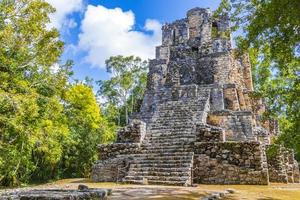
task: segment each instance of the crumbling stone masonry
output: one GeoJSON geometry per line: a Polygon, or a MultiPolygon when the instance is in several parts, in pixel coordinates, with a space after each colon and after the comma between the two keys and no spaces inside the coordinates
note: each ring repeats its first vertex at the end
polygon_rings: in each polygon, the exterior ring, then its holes
{"type": "Polygon", "coordinates": [[[268,165],[270,181],[272,182],[293,183],[299,183],[299,166],[297,162],[294,158],[294,153],[292,150],[285,148],[282,146],[276,146],[272,145],[274,146],[267,146],[267,150],[268,165]]]}
{"type": "Polygon", "coordinates": [[[84,200],[82,199],[89,200],[96,200],[94,199],[102,200],[106,200],[109,195],[111,195],[112,191],[111,189],[106,189],[88,188],[87,186],[83,185],[79,185],[78,190],[74,190],[52,189],[17,189],[2,193],[0,193],[0,199],[3,200],[72,200],[84,200]]]}
{"type": "Polygon", "coordinates": [[[187,12],[187,17],[163,26],[162,45],[156,48],[156,59],[150,61],[147,88],[141,110],[128,126],[119,131],[117,143],[106,145],[99,145],[99,160],[93,168],[92,177],[95,181],[121,181],[133,183],[165,184],[176,185],[190,185],[194,183],[219,184],[268,184],[269,180],[283,182],[299,182],[299,173],[298,164],[293,158],[293,152],[279,152],[278,155],[283,157],[279,167],[277,162],[266,158],[266,148],[270,143],[270,138],[278,134],[278,127],[274,121],[261,123],[260,118],[265,109],[263,100],[250,97],[253,90],[251,68],[248,56],[238,56],[231,46],[229,19],[225,16],[214,18],[210,9],[195,8],[187,12]],[[274,176],[281,169],[284,164],[285,173],[280,173],[280,179],[274,176]]]}

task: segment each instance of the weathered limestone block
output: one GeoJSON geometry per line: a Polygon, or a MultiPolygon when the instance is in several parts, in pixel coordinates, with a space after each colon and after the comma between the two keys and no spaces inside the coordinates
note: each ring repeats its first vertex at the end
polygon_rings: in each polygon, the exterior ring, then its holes
{"type": "Polygon", "coordinates": [[[284,162],[283,156],[277,153],[276,154],[271,156],[267,154],[268,162],[268,164],[269,178],[271,182],[286,183],[288,183],[288,181],[286,169],[284,162]]]}
{"type": "Polygon", "coordinates": [[[201,84],[199,85],[208,84],[220,84],[220,85],[228,83],[230,79],[231,76],[232,78],[232,68],[231,70],[232,61],[231,54],[229,53],[212,53],[214,54],[203,55],[205,56],[200,56],[197,61],[198,63],[195,72],[197,78],[195,81],[196,84],[201,84]]]}
{"type": "Polygon", "coordinates": [[[162,86],[165,82],[165,78],[167,70],[167,60],[165,59],[154,59],[149,61],[149,71],[147,79],[147,88],[149,91],[153,91],[157,89],[162,86]]]}
{"type": "Polygon", "coordinates": [[[200,124],[196,126],[196,142],[224,142],[225,140],[225,133],[221,128],[208,125],[200,124]]]}
{"type": "Polygon", "coordinates": [[[239,141],[252,140],[256,140],[253,130],[252,113],[247,111],[237,111],[235,112],[227,110],[222,110],[224,111],[216,111],[208,113],[207,123],[211,125],[220,127],[224,129],[225,131],[225,135],[226,141],[239,141]]]}
{"type": "Polygon", "coordinates": [[[280,133],[279,128],[279,124],[278,120],[272,119],[273,120],[269,120],[269,127],[270,135],[276,136],[280,133]]]}
{"type": "Polygon", "coordinates": [[[187,42],[189,38],[188,29],[188,24],[187,19],[180,19],[182,20],[178,20],[173,23],[164,25],[162,28],[162,36],[163,34],[162,40],[162,44],[166,46],[180,44],[187,42]]]}
{"type": "Polygon", "coordinates": [[[119,130],[117,136],[117,143],[141,143],[143,140],[145,136],[146,132],[146,123],[143,122],[139,120],[132,120],[130,124],[127,126],[119,130]]]}
{"type": "Polygon", "coordinates": [[[208,42],[211,38],[211,23],[212,17],[211,19],[212,14],[210,10],[208,9],[198,8],[197,8],[190,10],[187,14],[187,15],[189,26],[189,34],[190,38],[194,38],[198,37],[201,38],[201,43],[203,43],[208,42]]]}
{"type": "Polygon", "coordinates": [[[294,159],[293,169],[294,183],[300,183],[300,178],[299,167],[299,163],[295,160],[294,159]]]}
{"type": "Polygon", "coordinates": [[[215,53],[227,52],[230,51],[231,47],[230,41],[229,41],[226,39],[215,39],[213,42],[212,47],[212,51],[215,53]]]}
{"type": "Polygon", "coordinates": [[[244,91],[241,89],[237,89],[237,94],[239,105],[240,110],[243,111],[250,111],[251,109],[252,108],[248,108],[246,102],[246,100],[244,96],[244,91]]]}
{"type": "Polygon", "coordinates": [[[126,155],[122,155],[115,158],[108,159],[104,160],[100,160],[93,166],[92,173],[92,180],[96,182],[113,182],[122,181],[122,180],[127,174],[127,172],[129,168],[130,163],[132,159],[130,156],[126,155]]]}
{"type": "Polygon", "coordinates": [[[235,84],[228,84],[224,85],[224,93],[225,109],[233,110],[234,111],[239,111],[240,109],[240,103],[238,97],[237,89],[235,84]]]}
{"type": "Polygon", "coordinates": [[[294,164],[294,153],[291,151],[287,149],[286,148],[284,152],[283,152],[286,165],[287,176],[289,184],[290,183],[294,183],[294,170],[293,172],[294,164]]]}
{"type": "Polygon", "coordinates": [[[99,157],[101,160],[105,160],[111,158],[113,158],[119,155],[134,154],[139,153],[140,151],[140,143],[115,143],[111,144],[104,144],[98,145],[98,153],[99,157]]]}
{"type": "Polygon", "coordinates": [[[87,189],[81,190],[65,190],[47,189],[42,190],[44,189],[25,190],[27,189],[19,190],[14,190],[0,195],[0,199],[3,200],[67,200],[71,199],[74,200],[80,200],[84,199],[87,200],[94,200],[96,199],[100,200],[104,200],[111,194],[111,190],[107,189],[85,188],[87,189]]]}
{"type": "Polygon", "coordinates": [[[167,60],[169,59],[170,49],[169,51],[169,46],[160,46],[156,47],[156,58],[158,59],[162,59],[167,60]]]}
{"type": "Polygon", "coordinates": [[[243,74],[243,79],[244,79],[243,81],[245,86],[248,91],[252,91],[254,90],[252,78],[252,74],[251,65],[250,61],[249,56],[248,54],[243,54],[241,58],[239,58],[240,63],[241,63],[243,74]]]}
{"type": "Polygon", "coordinates": [[[221,143],[223,142],[215,142],[211,143],[195,143],[194,168],[194,181],[199,183],[212,184],[254,184],[265,185],[269,183],[268,178],[268,169],[264,165],[263,150],[259,142],[229,142],[221,143]]]}
{"type": "Polygon", "coordinates": [[[224,100],[223,89],[219,87],[215,87],[211,89],[210,100],[210,110],[213,111],[218,111],[223,110],[225,109],[224,100]]]}

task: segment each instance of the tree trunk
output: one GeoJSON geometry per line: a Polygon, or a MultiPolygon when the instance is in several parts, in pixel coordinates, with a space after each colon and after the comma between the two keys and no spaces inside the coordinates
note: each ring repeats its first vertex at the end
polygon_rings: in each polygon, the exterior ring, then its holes
{"type": "Polygon", "coordinates": [[[127,93],[126,91],[124,98],[125,113],[125,117],[126,125],[129,123],[128,116],[128,112],[127,101],[127,97],[126,99],[127,95],[127,93]]]}
{"type": "Polygon", "coordinates": [[[118,108],[118,126],[120,126],[121,116],[120,112],[120,108],[118,108]]]}
{"type": "Polygon", "coordinates": [[[135,112],[134,111],[134,97],[132,93],[131,106],[131,113],[135,112]]]}

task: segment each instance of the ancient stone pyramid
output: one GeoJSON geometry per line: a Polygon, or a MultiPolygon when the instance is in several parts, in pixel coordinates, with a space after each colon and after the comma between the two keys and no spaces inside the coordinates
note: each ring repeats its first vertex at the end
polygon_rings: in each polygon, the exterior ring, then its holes
{"type": "Polygon", "coordinates": [[[187,186],[196,183],[221,184],[268,184],[269,180],[283,182],[299,182],[299,170],[292,151],[282,148],[278,155],[278,159],[274,159],[267,163],[266,149],[270,143],[270,138],[278,133],[277,121],[260,122],[261,115],[264,111],[265,107],[262,100],[250,98],[253,91],[251,68],[247,54],[238,58],[231,45],[229,22],[226,16],[214,17],[209,9],[195,8],[186,13],[188,17],[163,26],[162,45],[156,48],[156,59],[150,61],[147,88],[140,113],[132,117],[131,123],[119,131],[117,142],[113,144],[99,145],[99,160],[93,168],[92,177],[95,181],[121,181],[133,183],[183,185],[187,186]]]}

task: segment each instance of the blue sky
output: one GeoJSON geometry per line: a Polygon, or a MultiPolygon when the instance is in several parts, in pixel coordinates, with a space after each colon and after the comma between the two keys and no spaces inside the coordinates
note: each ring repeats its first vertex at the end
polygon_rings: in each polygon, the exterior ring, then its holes
{"type": "Polygon", "coordinates": [[[188,10],[194,7],[200,7],[216,9],[221,0],[62,0],[46,0],[56,8],[57,12],[51,16],[51,25],[59,29],[61,33],[61,38],[65,43],[65,52],[61,59],[63,61],[70,59],[74,61],[74,65],[73,70],[75,79],[83,80],[86,76],[96,80],[108,79],[108,75],[105,69],[104,60],[110,56],[117,55],[137,55],[145,59],[154,57],[155,51],[155,46],[160,45],[161,35],[160,29],[162,24],[179,19],[184,18],[188,10]]]}

